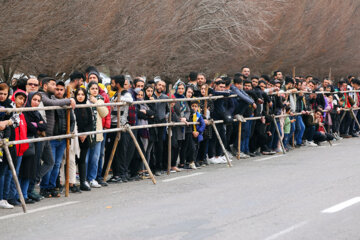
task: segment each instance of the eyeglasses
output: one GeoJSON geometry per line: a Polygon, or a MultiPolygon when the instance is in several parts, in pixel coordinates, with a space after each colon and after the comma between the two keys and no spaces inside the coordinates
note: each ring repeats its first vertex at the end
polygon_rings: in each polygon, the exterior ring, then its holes
{"type": "Polygon", "coordinates": [[[35,87],[38,87],[40,85],[38,84],[32,83],[28,83],[27,85],[35,87]]]}

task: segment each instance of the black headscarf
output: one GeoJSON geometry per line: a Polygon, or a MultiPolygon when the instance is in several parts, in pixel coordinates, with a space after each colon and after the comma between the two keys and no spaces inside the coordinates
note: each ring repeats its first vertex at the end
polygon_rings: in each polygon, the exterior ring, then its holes
{"type": "MultiPolygon", "coordinates": [[[[25,116],[30,118],[31,119],[42,119],[41,114],[40,115],[39,111],[31,111],[27,112],[24,112],[24,114],[25,116]]],[[[41,100],[42,98],[42,96],[40,92],[30,92],[28,95],[28,97],[25,107],[32,107],[31,104],[32,98],[36,95],[40,96],[41,100]]]]}

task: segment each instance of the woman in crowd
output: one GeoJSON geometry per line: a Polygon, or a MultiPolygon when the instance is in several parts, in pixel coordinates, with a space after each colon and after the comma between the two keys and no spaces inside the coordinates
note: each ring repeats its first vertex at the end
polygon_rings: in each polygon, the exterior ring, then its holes
{"type": "MultiPolygon", "coordinates": [[[[201,113],[204,119],[206,126],[205,130],[203,134],[203,141],[201,141],[199,145],[198,156],[197,156],[199,164],[202,166],[204,166],[208,165],[208,163],[206,159],[206,157],[208,150],[209,140],[212,139],[213,132],[212,131],[212,126],[208,125],[208,121],[210,118],[210,114],[214,109],[214,105],[212,100],[202,100],[201,99],[200,104],[201,113]]],[[[201,97],[206,97],[207,95],[208,84],[205,84],[203,86],[202,84],[200,91],[201,93],[201,97]]]]}
{"type": "MultiPolygon", "coordinates": [[[[181,170],[179,169],[184,167],[184,156],[183,149],[185,138],[185,126],[179,126],[173,128],[174,138],[172,142],[172,163],[171,170],[178,172],[181,170]],[[180,159],[179,168],[176,167],[176,163],[179,155],[180,152],[180,159]]],[[[187,101],[177,101],[172,109],[174,117],[178,121],[187,123],[186,119],[190,116],[190,110],[189,105],[187,101]]],[[[186,86],[185,83],[179,80],[174,86],[175,91],[174,96],[175,98],[180,99],[185,98],[185,90],[186,86]]]]}
{"type": "MultiPolygon", "coordinates": [[[[136,106],[137,124],[139,126],[144,125],[148,125],[148,120],[154,118],[155,112],[152,110],[150,108],[147,104],[137,104],[136,106]]],[[[143,152],[146,152],[148,148],[149,143],[150,133],[148,128],[142,128],[137,131],[140,146],[141,146],[143,152]]],[[[139,155],[136,151],[135,153],[135,158],[137,158],[135,162],[136,165],[134,169],[138,171],[141,176],[145,171],[145,169],[139,155]]],[[[140,88],[136,88],[135,90],[136,96],[136,101],[142,101],[144,100],[145,92],[144,90],[140,88]]],[[[133,172],[131,177],[135,177],[137,173],[133,172]]]]}
{"type": "MultiPolygon", "coordinates": [[[[148,144],[147,148],[145,152],[146,153],[145,155],[147,162],[154,161],[154,154],[153,149],[155,141],[157,134],[157,128],[149,128],[149,135],[148,144]]],[[[154,100],[153,93],[154,95],[154,89],[153,85],[149,84],[147,85],[146,85],[144,89],[145,93],[144,100],[154,100]]],[[[156,107],[155,103],[147,103],[147,105],[149,108],[149,110],[155,113],[156,107]]],[[[154,124],[154,118],[148,118],[148,124],[154,124]]],[[[149,174],[147,173],[143,174],[146,176],[149,174]]]]}
{"type": "MultiPolygon", "coordinates": [[[[98,133],[100,134],[96,134],[93,142],[91,142],[91,146],[87,154],[87,179],[89,182],[91,187],[100,188],[101,186],[96,180],[97,175],[98,165],[100,155],[101,143],[103,140],[103,133],[98,133]]],[[[93,123],[92,130],[95,131],[102,131],[103,129],[102,122],[102,118],[106,117],[109,112],[107,106],[99,106],[97,107],[92,107],[92,125],[93,123]]],[[[101,95],[99,95],[99,88],[98,83],[94,82],[89,82],[88,87],[89,97],[88,102],[95,105],[104,103],[103,99],[101,95]]]]}
{"type": "MultiPolygon", "coordinates": [[[[180,159],[179,168],[184,168],[184,158],[183,147],[185,139],[185,127],[183,126],[173,127],[174,137],[172,144],[172,165],[171,167],[173,171],[181,171],[176,167],[176,163],[180,152],[180,159]]],[[[172,109],[175,117],[177,121],[185,122],[186,124],[186,120],[190,114],[190,109],[187,101],[177,101],[172,109]]],[[[175,91],[174,96],[175,98],[180,99],[185,98],[185,89],[186,87],[185,83],[179,80],[174,86],[175,91]]]]}
{"type": "MultiPolygon", "coordinates": [[[[22,158],[19,174],[20,181],[22,190],[26,203],[34,203],[34,200],[37,201],[41,200],[37,198],[35,199],[28,198],[27,194],[30,181],[36,179],[37,168],[38,164],[37,164],[35,156],[36,152],[35,143],[29,143],[29,148],[24,154],[22,158]]],[[[24,114],[27,126],[27,135],[28,139],[37,138],[41,133],[45,131],[47,126],[46,123],[38,111],[30,111],[22,113],[24,114]]],[[[38,92],[31,92],[28,97],[28,100],[25,107],[38,107],[42,99],[42,95],[38,92]]]]}
{"type": "MultiPolygon", "coordinates": [[[[90,191],[91,189],[89,184],[86,180],[86,158],[90,144],[91,140],[91,135],[84,135],[79,137],[80,153],[80,157],[76,159],[78,165],[80,182],[80,189],[84,191],[90,191]]],[[[92,113],[91,108],[76,108],[75,113],[78,130],[79,133],[84,132],[88,132],[93,130],[92,117],[92,113]]],[[[87,91],[83,88],[79,88],[75,93],[76,104],[86,104],[88,99],[87,98],[87,91]]]]}

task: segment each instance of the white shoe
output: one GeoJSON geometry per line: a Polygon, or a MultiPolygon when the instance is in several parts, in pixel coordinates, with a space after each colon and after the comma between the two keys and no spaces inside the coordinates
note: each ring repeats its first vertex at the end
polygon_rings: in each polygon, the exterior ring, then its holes
{"type": "Polygon", "coordinates": [[[209,158],[208,161],[209,164],[215,164],[214,160],[215,162],[215,157],[211,157],[213,158],[209,158]]]}
{"type": "Polygon", "coordinates": [[[214,160],[214,164],[219,164],[223,163],[223,161],[222,157],[215,157],[214,160]]]}
{"type": "Polygon", "coordinates": [[[90,182],[90,186],[93,188],[101,188],[101,186],[95,179],[90,182]]]}
{"type": "MultiPolygon", "coordinates": [[[[225,155],[221,157],[223,159],[223,163],[227,163],[227,160],[225,155]]],[[[232,160],[230,156],[229,157],[229,161],[232,162],[232,160]]]]}
{"type": "Polygon", "coordinates": [[[13,209],[14,207],[14,206],[8,203],[7,200],[1,200],[0,203],[0,208],[7,209],[13,209]]]}
{"type": "Polygon", "coordinates": [[[90,187],[90,185],[88,181],[85,181],[84,183],[89,189],[90,187]]]}
{"type": "Polygon", "coordinates": [[[240,152],[240,159],[245,159],[250,158],[250,156],[242,152],[240,152]]]}
{"type": "Polygon", "coordinates": [[[227,155],[228,153],[229,158],[232,158],[233,156],[234,155],[230,152],[226,150],[227,155]]]}
{"type": "Polygon", "coordinates": [[[189,164],[189,167],[192,169],[196,170],[197,168],[194,162],[193,162],[189,164]]]}
{"type": "Polygon", "coordinates": [[[312,141],[307,141],[306,146],[312,147],[316,147],[319,146],[312,141]]]}

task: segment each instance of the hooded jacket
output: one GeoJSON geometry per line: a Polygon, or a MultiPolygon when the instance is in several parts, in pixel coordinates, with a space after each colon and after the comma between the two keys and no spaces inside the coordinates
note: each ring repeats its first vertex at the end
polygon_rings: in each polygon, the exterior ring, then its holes
{"type": "MultiPolygon", "coordinates": [[[[19,113],[20,123],[19,121],[19,126],[15,128],[15,140],[24,140],[28,139],[27,134],[27,125],[25,117],[23,113],[19,113]]],[[[27,143],[23,143],[25,144],[17,144],[16,147],[17,156],[23,156],[24,152],[29,148],[29,144],[27,143]]],[[[14,102],[17,95],[21,94],[25,94],[27,96],[26,92],[20,89],[17,89],[12,96],[11,100],[14,102]]],[[[24,104],[25,106],[26,104],[26,99],[24,104]]]]}

